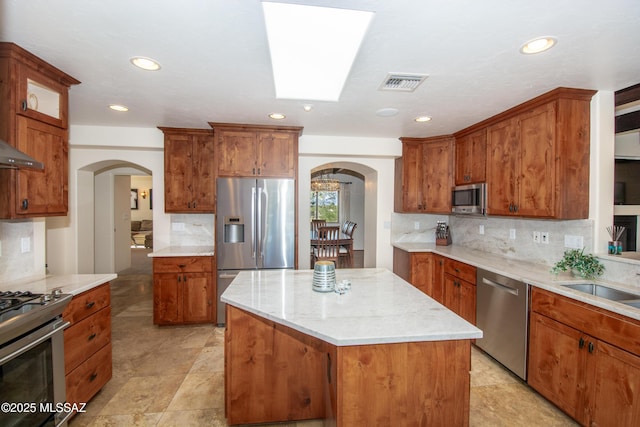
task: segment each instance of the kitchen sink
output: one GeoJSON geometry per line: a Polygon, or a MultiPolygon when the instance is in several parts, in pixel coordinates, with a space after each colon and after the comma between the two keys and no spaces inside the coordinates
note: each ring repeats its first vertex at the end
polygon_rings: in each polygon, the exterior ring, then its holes
{"type": "Polygon", "coordinates": [[[562,285],[565,287],[613,301],[622,302],[632,306],[640,308],[640,294],[636,294],[618,290],[603,285],[588,283],[584,284],[576,284],[562,285]],[[628,303],[624,301],[628,299],[628,303]]]}

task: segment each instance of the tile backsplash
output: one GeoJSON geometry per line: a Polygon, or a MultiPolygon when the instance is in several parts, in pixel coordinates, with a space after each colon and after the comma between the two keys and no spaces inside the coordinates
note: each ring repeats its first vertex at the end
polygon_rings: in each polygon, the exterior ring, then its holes
{"type": "Polygon", "coordinates": [[[214,246],[215,215],[211,214],[173,214],[171,217],[170,246],[214,246]]]}
{"type": "Polygon", "coordinates": [[[43,277],[46,273],[46,262],[44,240],[45,224],[43,219],[23,220],[0,221],[0,288],[11,288],[11,282],[21,279],[33,277],[43,277]]]}
{"type": "MultiPolygon", "coordinates": [[[[435,229],[437,221],[444,220],[449,223],[453,244],[506,257],[544,265],[551,267],[561,258],[565,250],[565,237],[577,244],[580,240],[588,253],[593,246],[593,220],[544,220],[435,215],[417,214],[401,214],[393,213],[392,217],[391,242],[416,242],[435,243],[435,229]],[[547,233],[548,243],[534,243],[534,232],[547,233]],[[515,239],[511,238],[515,234],[515,239]]],[[[601,279],[640,287],[640,263],[605,255],[600,257],[605,267],[605,272],[601,279]]]]}

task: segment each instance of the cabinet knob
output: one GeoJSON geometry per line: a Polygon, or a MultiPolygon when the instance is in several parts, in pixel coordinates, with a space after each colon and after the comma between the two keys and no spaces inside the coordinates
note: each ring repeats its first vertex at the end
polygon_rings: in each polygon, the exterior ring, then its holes
{"type": "Polygon", "coordinates": [[[97,378],[98,374],[94,372],[94,373],[91,374],[89,378],[89,382],[92,382],[97,378]]]}
{"type": "Polygon", "coordinates": [[[595,346],[593,342],[589,342],[588,349],[589,353],[593,353],[595,349],[595,346]]]}
{"type": "Polygon", "coordinates": [[[582,349],[584,347],[585,341],[583,337],[580,337],[579,342],[579,349],[582,349]]]}
{"type": "Polygon", "coordinates": [[[87,337],[88,341],[91,341],[96,338],[96,333],[91,334],[89,337],[88,335],[88,339],[87,337]]]}
{"type": "Polygon", "coordinates": [[[95,305],[95,301],[93,301],[86,303],[85,309],[86,307],[86,309],[90,309],[95,305]]]}
{"type": "Polygon", "coordinates": [[[26,210],[28,209],[29,205],[28,199],[23,199],[21,203],[21,208],[22,210],[26,210]]]}
{"type": "Polygon", "coordinates": [[[27,111],[28,107],[28,103],[26,99],[21,101],[21,107],[22,111],[27,111]]]}
{"type": "Polygon", "coordinates": [[[192,206],[194,210],[196,207],[196,202],[193,202],[193,206],[192,206]]]}

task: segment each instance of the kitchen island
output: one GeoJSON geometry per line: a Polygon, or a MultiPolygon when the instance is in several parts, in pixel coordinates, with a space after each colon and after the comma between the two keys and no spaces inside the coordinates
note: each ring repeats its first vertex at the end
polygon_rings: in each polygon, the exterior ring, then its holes
{"type": "Polygon", "coordinates": [[[338,281],[349,280],[352,288],[344,294],[316,292],[312,290],[313,270],[260,270],[240,273],[221,297],[227,304],[225,346],[225,408],[229,425],[324,418],[328,425],[346,426],[361,425],[468,425],[469,413],[470,347],[472,339],[483,337],[481,331],[386,269],[341,269],[336,272],[338,281]]]}

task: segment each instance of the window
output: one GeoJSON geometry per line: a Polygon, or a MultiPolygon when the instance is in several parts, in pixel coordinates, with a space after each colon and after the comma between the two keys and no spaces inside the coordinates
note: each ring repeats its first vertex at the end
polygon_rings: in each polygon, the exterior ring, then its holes
{"type": "Polygon", "coordinates": [[[328,222],[339,223],[339,208],[338,204],[339,198],[339,191],[312,191],[310,203],[311,212],[310,213],[311,219],[323,219],[328,222]]]}

